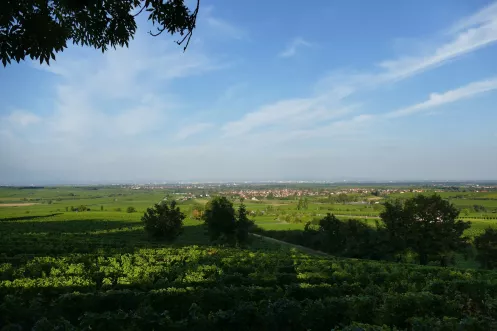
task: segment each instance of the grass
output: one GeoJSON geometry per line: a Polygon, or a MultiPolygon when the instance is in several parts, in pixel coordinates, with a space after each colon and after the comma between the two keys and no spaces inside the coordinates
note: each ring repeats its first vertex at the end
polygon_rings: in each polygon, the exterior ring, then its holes
{"type": "MultiPolygon", "coordinates": [[[[0,200],[4,203],[34,202],[38,205],[0,208],[0,325],[6,329],[150,330],[154,329],[199,330],[253,329],[262,330],[329,330],[356,322],[395,326],[399,329],[412,329],[411,318],[423,319],[427,330],[444,325],[445,329],[452,329],[471,318],[479,324],[478,329],[496,329],[492,315],[497,287],[495,273],[478,270],[426,267],[403,264],[336,258],[301,247],[257,237],[246,250],[214,246],[209,241],[201,222],[186,218],[183,236],[173,243],[149,239],[145,234],[140,219],[145,209],[163,198],[168,192],[136,191],[118,188],[89,189],[85,188],[61,188],[34,190],[0,189],[0,200]],[[79,212],[65,211],[83,204],[89,206],[91,211],[79,212]],[[136,213],[125,213],[127,206],[138,208],[136,213]]],[[[280,205],[271,201],[274,210],[255,218],[257,224],[265,229],[284,230],[302,230],[305,224],[280,222],[271,212],[301,213],[310,218],[327,212],[318,207],[364,210],[359,207],[312,203],[307,211],[296,211],[296,201],[282,201],[280,205]]],[[[471,230],[477,233],[495,222],[477,219],[471,230]]],[[[465,260],[458,256],[457,267],[476,268],[474,260],[465,260]]],[[[268,204],[247,202],[247,209],[266,211],[268,204]]],[[[184,212],[190,214],[191,202],[179,204],[184,212]]],[[[368,223],[374,225],[374,219],[367,219],[368,223]]]]}
{"type": "MultiPolygon", "coordinates": [[[[118,247],[126,248],[135,244],[144,245],[149,242],[144,239],[140,219],[147,208],[160,201],[174,192],[167,190],[135,190],[117,187],[55,187],[40,189],[0,188],[0,232],[12,231],[12,227],[5,222],[18,222],[24,229],[30,225],[36,228],[30,236],[39,240],[59,240],[52,234],[40,234],[55,228],[67,229],[69,225],[60,225],[66,223],[82,227],[77,231],[64,231],[60,236],[69,238],[77,244],[79,236],[87,235],[94,242],[103,241],[108,243],[114,241],[119,243],[118,247]],[[76,208],[83,204],[92,210],[81,212],[70,211],[72,207],[76,208]],[[1,204],[36,203],[33,205],[5,207],[1,204]],[[134,206],[138,212],[130,213],[125,212],[128,206],[134,206]],[[38,227],[45,227],[47,231],[41,231],[38,227]],[[97,230],[90,230],[96,226],[97,230]]],[[[309,207],[305,210],[297,210],[297,200],[262,200],[258,201],[246,200],[247,211],[264,212],[263,216],[254,217],[256,224],[265,230],[303,230],[306,222],[322,217],[328,212],[333,213],[342,219],[354,218],[361,219],[374,227],[380,211],[367,204],[340,204],[326,203],[314,198],[309,198],[309,207]],[[291,223],[283,221],[285,215],[298,215],[302,222],[298,223],[291,223]]],[[[487,192],[473,193],[442,192],[444,197],[451,198],[451,202],[459,206],[478,204],[483,205],[488,209],[497,208],[497,199],[493,199],[496,194],[487,192]]],[[[201,233],[200,222],[187,218],[185,228],[189,239],[181,239],[179,244],[200,243],[205,239],[201,233]]],[[[488,227],[497,227],[497,220],[482,219],[471,219],[472,227],[465,233],[473,238],[488,227]]],[[[194,203],[206,204],[207,199],[198,199],[179,203],[182,209],[189,217],[194,203]]],[[[473,261],[460,261],[462,265],[474,265],[473,261]]],[[[179,198],[183,195],[174,194],[173,197],[179,198]]],[[[485,217],[496,214],[483,213],[485,217]]],[[[407,193],[401,197],[407,197],[413,194],[407,193]]],[[[482,213],[470,213],[476,217],[482,213]]],[[[19,236],[15,240],[22,241],[19,236]]],[[[0,247],[8,247],[7,243],[0,247]]],[[[235,207],[239,203],[235,200],[235,207]]]]}

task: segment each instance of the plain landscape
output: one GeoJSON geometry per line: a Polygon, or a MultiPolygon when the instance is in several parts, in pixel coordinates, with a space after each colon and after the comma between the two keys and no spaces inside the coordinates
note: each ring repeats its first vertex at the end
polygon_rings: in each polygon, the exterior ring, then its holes
{"type": "MultiPolygon", "coordinates": [[[[450,330],[459,327],[474,330],[489,330],[495,327],[495,299],[497,292],[497,273],[483,269],[474,246],[454,253],[445,267],[440,267],[439,256],[431,257],[426,266],[420,266],[415,253],[384,257],[347,258],[347,252],[338,250],[334,256],[301,240],[329,214],[333,214],[345,225],[351,218],[372,229],[380,225],[385,202],[437,194],[455,206],[459,212],[458,219],[471,221],[471,226],[463,232],[470,242],[490,227],[497,228],[497,184],[351,184],[347,185],[304,183],[212,184],[187,184],[88,186],[0,187],[0,296],[0,323],[5,326],[39,330],[58,329],[199,329],[322,330],[331,326],[341,330],[437,329],[450,330]],[[210,240],[203,214],[213,197],[224,197],[236,207],[243,203],[249,218],[255,222],[245,245],[210,240]],[[157,203],[176,200],[185,217],[183,231],[174,241],[167,241],[150,237],[144,229],[142,218],[147,209],[157,203]]],[[[357,254],[370,247],[354,246],[357,254]]],[[[353,240],[364,244],[359,236],[353,240]]]]}
{"type": "Polygon", "coordinates": [[[497,330],[497,68],[497,0],[419,0],[415,1],[319,0],[310,1],[266,0],[0,0],[0,331],[136,331],[140,330],[211,331],[488,331],[497,330]]]}

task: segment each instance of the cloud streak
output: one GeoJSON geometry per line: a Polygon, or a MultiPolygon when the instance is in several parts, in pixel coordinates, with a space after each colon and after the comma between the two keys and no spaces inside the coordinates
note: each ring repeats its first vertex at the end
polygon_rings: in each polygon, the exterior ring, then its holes
{"type": "Polygon", "coordinates": [[[426,101],[404,108],[386,114],[385,117],[389,118],[393,118],[411,115],[433,108],[465,99],[471,98],[483,93],[495,90],[497,89],[497,78],[494,78],[471,83],[465,86],[439,94],[437,93],[432,93],[426,101]]]}
{"type": "Polygon", "coordinates": [[[28,112],[20,110],[16,110],[12,112],[11,112],[7,119],[12,124],[24,127],[34,124],[35,124],[41,121],[41,117],[35,114],[28,112]]]}
{"type": "Polygon", "coordinates": [[[175,138],[178,140],[182,140],[186,139],[191,136],[198,134],[208,129],[213,127],[213,123],[196,123],[194,124],[188,125],[182,128],[176,133],[175,138]]]}
{"type": "MultiPolygon", "coordinates": [[[[226,136],[234,136],[248,133],[263,127],[269,128],[300,118],[314,118],[316,127],[326,127],[325,120],[335,120],[336,110],[350,108],[351,104],[345,102],[346,98],[360,93],[365,90],[373,89],[382,85],[400,81],[445,64],[449,61],[495,43],[497,39],[497,3],[462,20],[452,29],[445,42],[423,55],[410,55],[380,62],[377,66],[380,70],[350,74],[331,75],[315,84],[319,91],[315,96],[299,99],[281,100],[261,107],[237,120],[227,123],[222,130],[226,136]],[[328,99],[334,102],[323,102],[328,99]]],[[[474,84],[442,95],[435,94],[425,103],[403,109],[390,113],[385,117],[398,117],[419,111],[443,103],[452,102],[475,95],[493,86],[493,80],[474,84]]],[[[279,56],[290,57],[295,55],[299,47],[311,45],[300,38],[296,38],[279,56]]],[[[302,125],[309,124],[303,120],[302,125]]]]}
{"type": "Polygon", "coordinates": [[[278,54],[279,57],[286,58],[292,57],[296,55],[298,50],[302,48],[303,47],[311,47],[312,45],[311,43],[307,41],[300,37],[297,37],[287,45],[287,46],[283,51],[278,54]]]}

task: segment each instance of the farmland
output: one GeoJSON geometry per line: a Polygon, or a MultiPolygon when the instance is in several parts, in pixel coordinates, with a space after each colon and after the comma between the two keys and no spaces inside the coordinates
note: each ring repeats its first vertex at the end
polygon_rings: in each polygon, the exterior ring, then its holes
{"type": "MultiPolygon", "coordinates": [[[[426,267],[416,265],[340,258],[299,250],[262,239],[255,239],[249,247],[243,249],[212,245],[206,236],[201,222],[193,217],[193,210],[216,194],[224,194],[236,200],[231,188],[191,188],[73,187],[49,187],[45,188],[0,188],[0,326],[21,329],[53,330],[60,327],[69,330],[148,330],[169,328],[179,330],[306,330],[329,330],[333,328],[345,330],[387,330],[391,328],[420,330],[453,329],[489,330],[497,328],[497,276],[495,272],[477,269],[426,267]],[[186,216],[184,233],[172,245],[145,236],[140,219],[145,209],[167,197],[177,199],[186,216]],[[128,207],[134,207],[136,212],[127,212],[128,207]]],[[[245,203],[257,225],[266,230],[302,230],[306,222],[312,222],[329,212],[343,218],[363,218],[372,226],[381,211],[376,194],[347,192],[352,201],[332,201],[330,192],[323,194],[282,197],[245,196],[245,203]]],[[[472,192],[440,192],[443,196],[462,209],[481,205],[462,216],[473,222],[468,234],[472,236],[496,224],[497,197],[494,192],[472,192]]],[[[409,196],[414,193],[391,193],[380,196],[384,199],[409,196]]],[[[332,188],[338,193],[348,188],[332,188]]],[[[311,188],[314,193],[324,188],[311,188]]]]}

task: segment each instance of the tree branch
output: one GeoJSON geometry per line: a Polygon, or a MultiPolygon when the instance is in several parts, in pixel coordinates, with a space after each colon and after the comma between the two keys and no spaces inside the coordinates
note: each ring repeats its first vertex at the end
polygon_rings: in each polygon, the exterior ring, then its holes
{"type": "Polygon", "coordinates": [[[187,39],[187,42],[184,48],[184,52],[185,52],[188,46],[193,33],[194,27],[195,29],[197,15],[199,10],[200,2],[200,0],[197,0],[197,3],[196,8],[192,16],[192,20],[191,25],[188,32],[181,41],[176,41],[177,44],[180,45],[187,39]]]}
{"type": "Polygon", "coordinates": [[[139,11],[139,12],[133,15],[133,17],[135,17],[139,15],[144,10],[146,6],[144,4],[139,11]]]}
{"type": "Polygon", "coordinates": [[[165,25],[162,29],[158,28],[157,27],[158,32],[155,34],[151,32],[153,31],[149,31],[149,33],[150,35],[155,37],[160,35],[166,28],[166,27],[165,25]]]}

